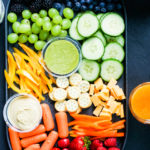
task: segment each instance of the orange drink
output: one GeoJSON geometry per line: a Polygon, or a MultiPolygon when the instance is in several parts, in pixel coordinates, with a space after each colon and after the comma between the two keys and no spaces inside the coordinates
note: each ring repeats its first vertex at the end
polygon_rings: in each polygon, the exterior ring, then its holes
{"type": "Polygon", "coordinates": [[[146,83],[141,84],[134,89],[133,90],[130,95],[129,100],[129,105],[131,112],[136,119],[141,122],[145,124],[150,124],[150,82],[146,82],[146,83]]]}

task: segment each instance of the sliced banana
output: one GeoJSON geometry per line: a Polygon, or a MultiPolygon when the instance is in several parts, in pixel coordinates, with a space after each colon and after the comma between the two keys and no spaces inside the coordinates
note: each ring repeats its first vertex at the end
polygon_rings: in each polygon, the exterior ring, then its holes
{"type": "Polygon", "coordinates": [[[58,111],[66,111],[66,101],[61,101],[63,102],[55,102],[55,109],[58,111]]]}
{"type": "Polygon", "coordinates": [[[61,88],[56,88],[53,93],[53,97],[55,101],[62,101],[66,99],[67,97],[67,91],[61,88]]]}
{"type": "Polygon", "coordinates": [[[82,80],[82,76],[78,73],[73,73],[75,74],[71,75],[69,79],[70,85],[74,86],[78,86],[82,80]]]}
{"type": "Polygon", "coordinates": [[[68,112],[73,113],[71,112],[76,112],[77,111],[79,106],[78,107],[78,102],[75,100],[71,99],[67,101],[66,104],[66,108],[68,112]]]}
{"type": "Polygon", "coordinates": [[[64,89],[68,87],[69,85],[69,81],[67,77],[58,77],[56,80],[56,85],[60,88],[64,88],[64,89]]]}
{"type": "Polygon", "coordinates": [[[55,101],[53,96],[54,90],[57,88],[53,88],[53,91],[52,92],[48,92],[50,93],[48,94],[50,99],[53,101],[55,101]]]}
{"type": "Polygon", "coordinates": [[[82,110],[81,106],[80,108],[79,106],[76,112],[76,114],[79,114],[82,110]]]}
{"type": "Polygon", "coordinates": [[[67,88],[67,92],[69,100],[70,99],[78,99],[81,93],[80,88],[76,86],[71,86],[67,88]]]}
{"type": "Polygon", "coordinates": [[[78,103],[81,108],[87,108],[91,106],[92,104],[92,102],[88,93],[85,93],[81,94],[78,100],[78,103]]]}
{"type": "Polygon", "coordinates": [[[84,80],[80,82],[79,86],[82,93],[84,93],[88,92],[90,87],[90,83],[87,81],[84,80]]]}

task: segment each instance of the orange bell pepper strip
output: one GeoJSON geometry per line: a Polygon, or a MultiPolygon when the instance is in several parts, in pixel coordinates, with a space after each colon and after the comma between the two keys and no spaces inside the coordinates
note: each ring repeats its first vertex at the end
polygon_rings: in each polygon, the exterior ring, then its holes
{"type": "Polygon", "coordinates": [[[13,83],[6,70],[4,70],[5,80],[6,78],[7,84],[8,84],[10,88],[13,88],[11,89],[18,93],[23,93],[25,92],[14,85],[16,84],[13,83]]]}

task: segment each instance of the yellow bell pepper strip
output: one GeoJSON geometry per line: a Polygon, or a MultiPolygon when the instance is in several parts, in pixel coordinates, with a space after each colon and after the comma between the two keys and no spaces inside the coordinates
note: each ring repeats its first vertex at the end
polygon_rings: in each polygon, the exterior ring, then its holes
{"type": "Polygon", "coordinates": [[[47,94],[49,91],[47,85],[43,82],[41,80],[40,85],[42,89],[43,94],[47,94]]]}
{"type": "Polygon", "coordinates": [[[28,87],[32,89],[37,95],[41,100],[45,100],[45,99],[42,95],[42,93],[40,93],[39,88],[40,87],[38,87],[29,80],[27,78],[25,81],[28,87]]]}
{"type": "Polygon", "coordinates": [[[28,61],[30,60],[30,58],[18,49],[14,47],[13,48],[14,52],[21,56],[22,58],[28,61]]]}
{"type": "Polygon", "coordinates": [[[15,74],[14,81],[15,83],[19,85],[20,81],[20,80],[15,74]]]}
{"type": "Polygon", "coordinates": [[[16,84],[13,83],[6,70],[4,70],[5,80],[6,78],[7,83],[11,89],[12,88],[15,92],[19,93],[23,93],[25,92],[14,85],[16,84]]]}
{"type": "Polygon", "coordinates": [[[22,75],[27,78],[31,81],[36,85],[39,86],[39,82],[38,84],[31,75],[32,74],[29,74],[26,70],[22,69],[19,69],[19,71],[18,69],[16,73],[20,75],[22,75]]]}
{"type": "MultiPolygon", "coordinates": [[[[14,55],[16,62],[17,66],[19,69],[22,68],[23,61],[19,54],[15,53],[12,54],[14,55]]],[[[23,64],[23,66],[24,66],[24,65],[23,64]]]]}
{"type": "Polygon", "coordinates": [[[11,79],[12,82],[14,82],[15,75],[16,67],[16,63],[14,59],[12,54],[8,51],[7,50],[8,62],[8,74],[11,79]]]}

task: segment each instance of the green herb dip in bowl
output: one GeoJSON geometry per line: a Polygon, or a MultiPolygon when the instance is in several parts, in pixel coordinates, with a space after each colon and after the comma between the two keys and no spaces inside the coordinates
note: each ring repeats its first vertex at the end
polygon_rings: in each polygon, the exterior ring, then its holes
{"type": "Polygon", "coordinates": [[[42,52],[42,58],[44,61],[44,67],[46,71],[55,77],[65,76],[66,77],[70,76],[72,74],[78,70],[80,63],[82,59],[81,48],[80,44],[76,41],[68,37],[55,37],[50,40],[43,49],[42,52]]]}

